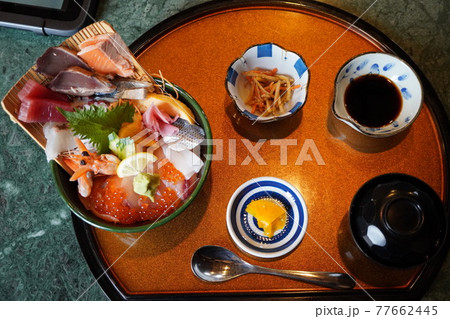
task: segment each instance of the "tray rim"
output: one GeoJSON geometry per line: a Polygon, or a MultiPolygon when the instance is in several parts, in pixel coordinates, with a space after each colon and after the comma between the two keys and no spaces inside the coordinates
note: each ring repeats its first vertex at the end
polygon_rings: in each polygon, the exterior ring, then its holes
{"type": "MultiPolygon", "coordinates": [[[[444,167],[444,180],[448,180],[450,163],[450,124],[444,107],[431,84],[409,55],[387,36],[372,25],[345,11],[324,3],[320,3],[312,0],[271,0],[267,1],[259,0],[246,1],[242,0],[219,0],[201,4],[182,11],[174,15],[152,27],[131,44],[129,48],[137,57],[150,45],[177,28],[201,18],[227,10],[244,10],[252,8],[259,9],[276,8],[308,11],[342,24],[351,26],[351,30],[363,35],[369,40],[373,41],[383,50],[397,55],[408,63],[418,75],[424,88],[424,102],[429,107],[431,115],[437,127],[440,138],[444,167]]],[[[285,292],[250,293],[208,293],[204,292],[180,293],[128,294],[123,290],[111,269],[106,265],[98,246],[96,237],[92,227],[82,221],[72,213],[73,227],[82,252],[91,271],[102,289],[111,300],[259,300],[263,299],[272,300],[371,300],[363,290],[334,291],[330,290],[285,292]]],[[[450,236],[447,236],[445,244],[437,256],[423,267],[415,282],[409,288],[397,289],[382,288],[378,289],[366,289],[377,300],[420,300],[431,285],[443,263],[450,245],[450,236]]],[[[450,195],[448,185],[444,185],[444,208],[447,215],[447,223],[450,227],[450,195]]]]}

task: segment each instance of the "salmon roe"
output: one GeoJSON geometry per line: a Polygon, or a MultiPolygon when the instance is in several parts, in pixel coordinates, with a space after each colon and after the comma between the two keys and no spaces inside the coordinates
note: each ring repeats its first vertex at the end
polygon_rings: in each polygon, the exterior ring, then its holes
{"type": "Polygon", "coordinates": [[[154,221],[167,216],[174,212],[181,202],[174,190],[170,188],[165,188],[158,192],[155,197],[155,202],[152,202],[148,197],[140,196],[138,201],[139,207],[131,207],[127,200],[127,195],[121,186],[120,179],[116,176],[102,176],[94,179],[94,183],[92,188],[91,195],[83,200],[88,209],[99,215],[108,215],[116,219],[123,224],[130,224],[142,221],[154,221]]]}
{"type": "Polygon", "coordinates": [[[177,183],[185,180],[185,176],[178,170],[175,167],[171,162],[167,161],[163,166],[159,168],[159,173],[162,179],[174,183],[172,184],[177,184],[177,183]]]}

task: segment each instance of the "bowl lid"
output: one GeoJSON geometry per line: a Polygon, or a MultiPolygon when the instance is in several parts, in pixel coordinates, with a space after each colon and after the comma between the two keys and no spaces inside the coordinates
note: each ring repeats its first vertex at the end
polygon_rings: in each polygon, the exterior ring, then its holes
{"type": "Polygon", "coordinates": [[[443,243],[447,232],[447,224],[443,206],[439,197],[429,185],[414,177],[403,174],[386,174],[371,179],[360,188],[352,201],[349,215],[351,232],[356,243],[365,254],[376,261],[387,266],[402,268],[410,268],[421,264],[429,260],[439,250],[443,243]]]}

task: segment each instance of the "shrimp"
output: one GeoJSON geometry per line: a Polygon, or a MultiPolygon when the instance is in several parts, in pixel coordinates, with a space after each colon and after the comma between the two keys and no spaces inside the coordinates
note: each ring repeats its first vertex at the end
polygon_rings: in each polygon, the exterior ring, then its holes
{"type": "Polygon", "coordinates": [[[88,171],[87,173],[81,176],[77,179],[78,183],[78,191],[80,195],[84,197],[88,197],[90,194],[92,189],[93,183],[93,175],[91,171],[88,171]]]}
{"type": "Polygon", "coordinates": [[[93,184],[93,177],[96,175],[115,175],[118,166],[120,162],[119,158],[112,154],[103,154],[99,155],[94,152],[89,152],[86,147],[80,139],[76,138],[75,141],[81,154],[72,153],[74,152],[65,154],[63,160],[74,172],[69,181],[78,181],[78,192],[83,197],[88,197],[91,192],[93,184]]]}

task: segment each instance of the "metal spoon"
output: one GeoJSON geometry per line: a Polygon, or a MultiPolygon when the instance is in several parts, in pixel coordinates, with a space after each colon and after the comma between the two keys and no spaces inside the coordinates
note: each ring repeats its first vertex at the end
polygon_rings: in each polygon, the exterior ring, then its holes
{"type": "Polygon", "coordinates": [[[194,274],[201,279],[210,282],[223,282],[240,276],[246,274],[263,274],[274,275],[331,288],[340,289],[352,289],[355,285],[355,281],[348,275],[343,273],[302,271],[288,270],[276,270],[250,264],[246,262],[227,249],[219,246],[203,246],[194,253],[191,262],[191,267],[194,274]]]}

